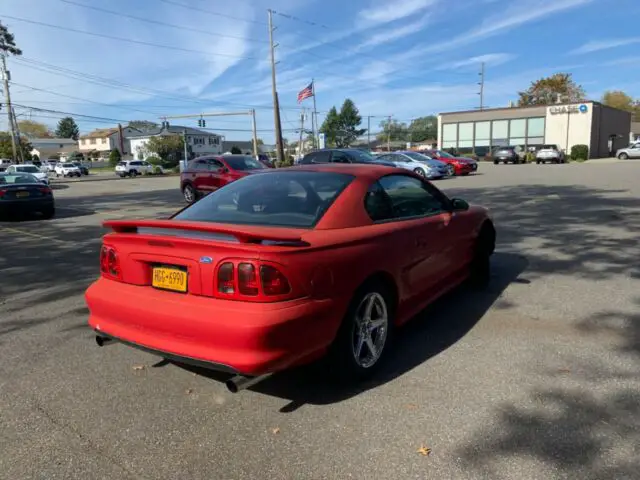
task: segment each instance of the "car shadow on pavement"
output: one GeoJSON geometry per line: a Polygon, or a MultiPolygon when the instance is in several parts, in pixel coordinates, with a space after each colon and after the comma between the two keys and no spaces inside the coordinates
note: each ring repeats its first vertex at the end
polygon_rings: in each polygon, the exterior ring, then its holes
{"type": "MultiPolygon", "coordinates": [[[[527,259],[520,255],[496,252],[492,260],[493,265],[492,282],[486,291],[476,291],[465,285],[458,287],[435,302],[397,331],[391,355],[373,379],[356,385],[348,386],[331,383],[328,378],[322,361],[292,369],[272,376],[251,387],[252,391],[290,400],[280,411],[284,413],[292,412],[306,404],[323,405],[342,401],[391,381],[434,357],[458,342],[475,326],[508,286],[515,281],[528,282],[525,278],[517,278],[527,267],[527,259]]],[[[226,381],[230,375],[185,365],[177,364],[181,367],[217,381],[226,381]]]]}

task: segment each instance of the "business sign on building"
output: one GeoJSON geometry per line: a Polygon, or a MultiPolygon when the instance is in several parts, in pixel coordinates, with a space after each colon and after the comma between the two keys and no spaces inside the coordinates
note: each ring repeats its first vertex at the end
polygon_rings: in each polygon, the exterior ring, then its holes
{"type": "Polygon", "coordinates": [[[588,111],[588,107],[584,103],[579,105],[571,105],[553,106],[549,108],[549,113],[553,115],[562,114],[574,114],[585,113],[588,111]]]}

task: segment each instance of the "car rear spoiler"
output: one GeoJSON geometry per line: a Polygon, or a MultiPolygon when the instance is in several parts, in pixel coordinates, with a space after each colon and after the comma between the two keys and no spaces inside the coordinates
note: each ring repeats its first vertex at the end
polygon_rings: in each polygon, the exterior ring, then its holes
{"type": "Polygon", "coordinates": [[[112,229],[116,233],[140,233],[140,229],[152,234],[155,229],[159,235],[161,232],[174,231],[178,237],[181,230],[187,237],[189,233],[211,234],[219,236],[228,236],[233,237],[241,243],[268,244],[275,245],[300,246],[310,246],[307,242],[303,241],[300,234],[277,231],[278,229],[267,227],[241,226],[232,226],[213,223],[166,220],[111,220],[103,222],[103,227],[112,229]]]}

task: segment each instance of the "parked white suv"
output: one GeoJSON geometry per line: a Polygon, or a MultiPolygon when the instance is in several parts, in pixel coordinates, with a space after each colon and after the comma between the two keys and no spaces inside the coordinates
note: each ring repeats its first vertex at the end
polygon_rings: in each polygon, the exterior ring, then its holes
{"type": "Polygon", "coordinates": [[[138,160],[132,160],[130,161],[122,161],[117,164],[115,168],[115,173],[121,177],[129,176],[134,177],[138,175],[145,174],[153,174],[156,168],[158,168],[162,171],[161,167],[157,167],[150,163],[146,161],[138,160]]]}
{"type": "Polygon", "coordinates": [[[48,173],[39,169],[39,168],[34,165],[30,164],[25,164],[21,165],[11,165],[6,169],[6,173],[27,173],[32,175],[40,181],[45,184],[49,184],[48,173]]]}
{"type": "Polygon", "coordinates": [[[56,164],[54,171],[57,177],[61,176],[66,177],[70,177],[75,176],[79,177],[82,175],[80,170],[75,164],[68,162],[63,163],[56,164]]]}
{"type": "Polygon", "coordinates": [[[554,163],[565,163],[565,157],[564,153],[558,146],[554,144],[544,145],[537,151],[536,156],[536,162],[537,164],[549,162],[554,163]]]}

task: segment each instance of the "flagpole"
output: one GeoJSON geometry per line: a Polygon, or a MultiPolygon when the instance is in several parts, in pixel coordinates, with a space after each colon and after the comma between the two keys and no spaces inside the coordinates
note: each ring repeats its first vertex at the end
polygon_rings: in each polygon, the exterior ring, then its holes
{"type": "Polygon", "coordinates": [[[317,133],[318,128],[317,121],[316,99],[315,86],[315,81],[312,77],[312,82],[313,104],[312,125],[312,129],[315,146],[316,149],[319,148],[319,141],[317,133]]]}

